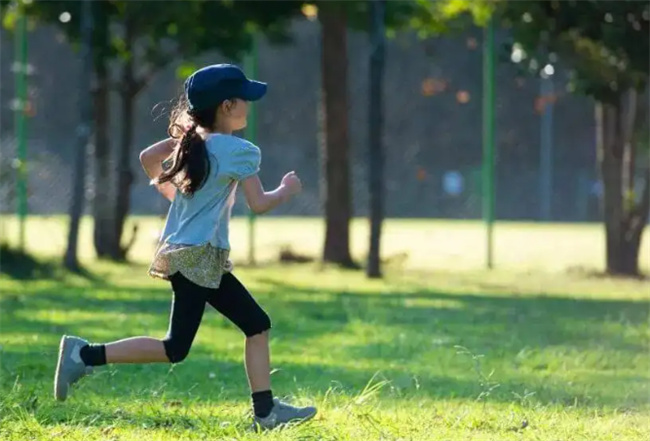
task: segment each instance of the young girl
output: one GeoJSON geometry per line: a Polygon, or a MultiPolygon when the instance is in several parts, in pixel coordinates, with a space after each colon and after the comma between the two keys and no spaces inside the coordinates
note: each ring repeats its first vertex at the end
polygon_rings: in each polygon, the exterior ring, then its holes
{"type": "Polygon", "coordinates": [[[172,202],[159,246],[149,272],[152,276],[169,280],[174,291],[168,333],[163,340],[147,337],[135,337],[105,344],[90,344],[79,337],[63,336],[61,340],[54,389],[56,400],[66,400],[71,385],[96,366],[112,363],[180,362],[186,358],[200,324],[207,302],[236,325],[245,335],[245,366],[252,395],[254,422],[263,428],[273,428],[284,423],[307,420],[317,414],[314,407],[296,408],[273,398],[270,383],[270,365],[268,333],[271,326],[270,319],[231,271],[228,234],[229,222],[237,185],[241,183],[249,206],[256,213],[267,212],[301,191],[301,183],[294,172],[286,173],[277,189],[266,193],[259,179],[260,150],[254,145],[231,134],[246,126],[248,102],[258,100],[266,94],[266,83],[249,80],[235,65],[220,64],[205,67],[192,74],[185,82],[185,92],[176,110],[172,112],[168,138],[149,147],[140,154],[142,166],[160,193],[172,202]]]}

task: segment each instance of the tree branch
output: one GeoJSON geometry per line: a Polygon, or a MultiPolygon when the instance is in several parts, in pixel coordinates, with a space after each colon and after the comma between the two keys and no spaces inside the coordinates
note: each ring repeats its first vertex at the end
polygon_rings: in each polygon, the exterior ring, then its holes
{"type": "Polygon", "coordinates": [[[639,203],[638,203],[634,209],[634,215],[638,216],[640,220],[642,225],[647,224],[650,213],[650,166],[646,171],[644,179],[644,185],[639,203]]]}
{"type": "Polygon", "coordinates": [[[130,239],[125,245],[120,247],[120,251],[122,255],[121,257],[125,260],[129,252],[132,248],[135,243],[136,242],[139,229],[139,223],[138,225],[137,223],[133,225],[132,234],[130,239]]]}
{"type": "Polygon", "coordinates": [[[644,186],[640,200],[630,212],[627,218],[629,228],[628,232],[634,241],[640,240],[640,237],[644,229],[648,222],[648,218],[650,213],[650,168],[647,168],[644,180],[644,186]]]}
{"type": "Polygon", "coordinates": [[[635,182],[636,150],[637,146],[635,140],[636,140],[635,133],[638,109],[637,102],[638,94],[635,89],[631,88],[622,96],[623,105],[622,103],[623,120],[622,124],[623,148],[623,188],[626,193],[625,197],[634,193],[635,182]]]}

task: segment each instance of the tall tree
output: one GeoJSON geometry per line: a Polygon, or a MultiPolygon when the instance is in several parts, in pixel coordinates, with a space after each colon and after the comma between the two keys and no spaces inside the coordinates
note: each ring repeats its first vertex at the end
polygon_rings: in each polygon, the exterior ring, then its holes
{"type": "Polygon", "coordinates": [[[70,209],[70,222],[66,252],[64,258],[64,263],[67,268],[74,271],[79,270],[79,265],[77,255],[79,226],[82,215],[85,185],[87,147],[91,137],[92,121],[92,106],[90,94],[91,86],[91,75],[93,70],[92,51],[93,5],[91,0],[83,0],[81,25],[82,47],[82,55],[84,62],[82,66],[78,84],[81,90],[86,90],[86,93],[80,93],[78,97],[79,103],[79,121],[77,131],[77,148],[73,178],[73,192],[70,209]]]}
{"type": "Polygon", "coordinates": [[[650,214],[650,147],[647,142],[649,130],[648,115],[649,110],[650,42],[647,37],[650,30],[650,2],[629,0],[583,0],[553,1],[543,0],[522,2],[502,0],[446,0],[441,2],[434,2],[444,16],[455,16],[469,11],[480,25],[491,13],[509,28],[514,42],[522,52],[524,69],[538,75],[545,66],[558,61],[571,72],[570,92],[591,96],[595,103],[596,135],[596,155],[603,189],[602,212],[605,229],[606,251],[605,259],[607,272],[614,275],[637,276],[639,272],[639,256],[641,240],[650,214]]]}
{"type": "MultiPolygon", "coordinates": [[[[348,2],[327,0],[315,2],[321,26],[321,51],[322,98],[320,111],[322,136],[321,155],[323,171],[323,182],[322,186],[325,221],[325,240],[323,250],[323,260],[347,267],[355,267],[350,251],[350,222],[353,215],[352,182],[350,171],[350,151],[348,109],[348,91],[347,72],[348,68],[347,47],[347,37],[348,27],[358,30],[370,31],[372,0],[348,2]]],[[[444,20],[438,20],[439,8],[424,0],[407,0],[398,2],[387,2],[385,9],[386,32],[392,32],[414,26],[424,33],[442,32],[445,25],[444,20]]],[[[374,230],[377,249],[372,251],[379,254],[378,246],[380,239],[380,223],[375,222],[374,230]]]]}
{"type": "Polygon", "coordinates": [[[595,99],[598,165],[603,186],[603,214],[606,242],[606,268],[608,273],[620,275],[637,275],[640,243],[650,210],[650,162],[639,163],[637,156],[640,141],[639,137],[647,128],[647,97],[641,98],[646,94],[650,72],[650,43],[647,37],[650,30],[650,2],[623,1],[552,1],[502,2],[496,12],[510,27],[515,41],[536,63],[529,64],[540,68],[551,62],[544,54],[552,54],[558,57],[560,62],[571,69],[573,78],[571,87],[574,92],[589,96],[595,99]],[[642,181],[641,190],[634,183],[638,181],[642,181]]]}
{"type": "Polygon", "coordinates": [[[350,230],[349,226],[352,215],[351,183],[349,158],[350,154],[348,108],[347,65],[347,29],[348,25],[347,12],[343,4],[335,2],[323,2],[319,15],[321,26],[321,55],[322,107],[321,111],[323,138],[321,149],[324,184],[325,241],[322,260],[353,268],[354,264],[350,252],[350,230]]]}
{"type": "MultiPolygon", "coordinates": [[[[93,242],[97,255],[102,258],[109,257],[109,250],[112,243],[105,233],[110,230],[115,218],[110,201],[112,197],[111,169],[110,164],[111,143],[109,131],[111,114],[109,102],[110,86],[109,64],[114,55],[114,49],[110,42],[110,16],[115,13],[113,5],[106,2],[100,2],[101,8],[95,15],[93,31],[93,49],[94,83],[92,88],[94,128],[94,194],[92,202],[92,212],[94,221],[93,242]]],[[[76,20],[72,20],[69,27],[65,25],[64,29],[69,33],[74,24],[76,20]]],[[[75,9],[81,2],[75,2],[75,9]]],[[[73,17],[81,16],[73,12],[73,17]]]]}

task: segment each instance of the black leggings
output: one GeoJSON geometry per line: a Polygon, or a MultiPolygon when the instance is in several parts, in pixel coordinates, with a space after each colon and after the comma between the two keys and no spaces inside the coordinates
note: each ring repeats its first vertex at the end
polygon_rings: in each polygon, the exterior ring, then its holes
{"type": "Polygon", "coordinates": [[[178,272],[170,277],[174,295],[172,302],[169,329],[163,342],[167,356],[172,363],[177,363],[185,359],[188,354],[202,319],[206,302],[212,306],[242,330],[247,337],[254,336],[270,329],[271,325],[269,317],[235,276],[230,273],[224,273],[219,288],[214,289],[200,286],[192,282],[178,272]]]}

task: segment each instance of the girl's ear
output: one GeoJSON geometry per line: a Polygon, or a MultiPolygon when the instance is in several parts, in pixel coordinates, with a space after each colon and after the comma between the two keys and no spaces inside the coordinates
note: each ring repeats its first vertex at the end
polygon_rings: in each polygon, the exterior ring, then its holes
{"type": "Polygon", "coordinates": [[[233,107],[234,103],[232,100],[225,100],[222,104],[222,111],[223,109],[224,113],[229,114],[231,111],[233,107]]]}

